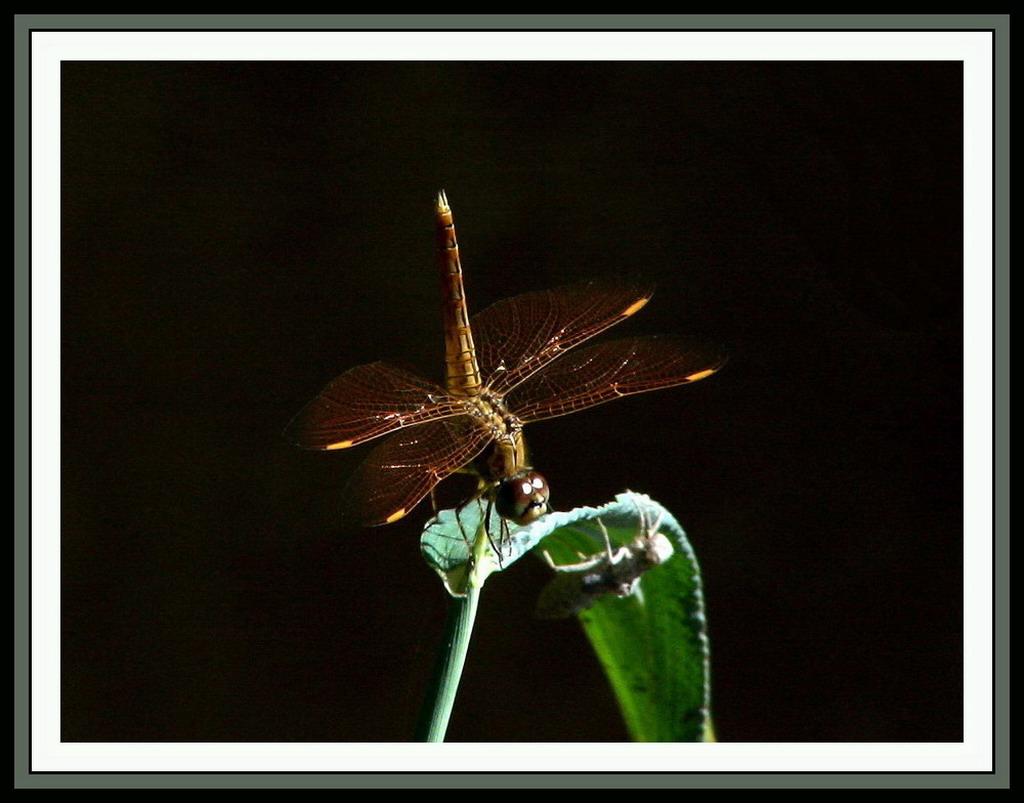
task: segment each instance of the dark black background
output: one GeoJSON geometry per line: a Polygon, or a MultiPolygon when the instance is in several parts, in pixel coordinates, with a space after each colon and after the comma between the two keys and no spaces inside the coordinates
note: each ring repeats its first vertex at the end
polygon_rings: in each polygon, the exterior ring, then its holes
{"type": "MultiPolygon", "coordinates": [[[[472,310],[523,291],[611,274],[640,273],[659,283],[654,301],[619,333],[706,333],[728,342],[733,356],[723,373],[691,387],[636,397],[529,428],[534,461],[552,483],[557,507],[602,503],[626,487],[651,494],[681,519],[703,565],[711,639],[715,725],[728,741],[959,741],[962,727],[962,69],[958,63],[64,63],[62,104],[62,735],[65,740],[398,741],[409,739],[447,610],[445,592],[418,555],[417,535],[428,507],[386,528],[346,530],[337,516],[337,493],[365,451],[307,454],[283,442],[282,427],[327,381],[355,364],[390,358],[440,380],[442,346],[433,250],[432,197],[443,186],[455,211],[472,310]]],[[[548,570],[526,559],[487,584],[449,740],[601,741],[627,738],[609,692],[576,622],[537,622],[530,613],[548,570]]]]}

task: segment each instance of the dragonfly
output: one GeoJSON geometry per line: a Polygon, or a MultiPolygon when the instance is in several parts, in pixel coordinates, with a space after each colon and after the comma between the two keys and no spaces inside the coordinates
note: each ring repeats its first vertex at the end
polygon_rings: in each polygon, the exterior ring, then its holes
{"type": "Polygon", "coordinates": [[[297,447],[321,450],[343,450],[383,437],[359,466],[341,493],[349,516],[365,525],[389,524],[404,518],[445,478],[457,472],[476,474],[478,486],[473,498],[482,500],[502,518],[521,526],[534,522],[550,509],[548,481],[530,464],[523,434],[524,425],[569,414],[633,394],[695,382],[716,373],[727,361],[723,348],[703,341],[661,337],[640,337],[604,342],[577,350],[582,343],[637,313],[651,298],[654,285],[639,279],[590,280],[551,290],[538,290],[497,302],[470,318],[451,207],[443,190],[435,200],[436,240],[441,279],[445,351],[444,387],[389,363],[376,362],[352,368],[329,383],[290,423],[285,434],[297,447]]]}

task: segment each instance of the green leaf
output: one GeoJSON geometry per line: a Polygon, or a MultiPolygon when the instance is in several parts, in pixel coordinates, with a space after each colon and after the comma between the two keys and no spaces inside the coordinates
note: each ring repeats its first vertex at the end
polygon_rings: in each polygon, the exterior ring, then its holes
{"type": "Polygon", "coordinates": [[[469,587],[479,588],[489,574],[505,569],[536,546],[551,530],[543,524],[546,519],[560,514],[550,514],[525,527],[519,527],[497,516],[484,500],[477,498],[458,509],[440,511],[426,526],[421,537],[421,551],[426,561],[441,577],[449,593],[456,597],[464,597],[469,587]]]}
{"type": "Polygon", "coordinates": [[[479,588],[490,572],[504,570],[532,549],[557,567],[554,577],[539,599],[537,615],[547,618],[577,615],[608,678],[633,741],[713,741],[710,718],[709,654],[701,579],[697,560],[682,528],[669,512],[645,495],[626,492],[602,507],[550,513],[522,528],[487,513],[486,503],[476,499],[461,509],[441,511],[426,527],[420,541],[423,554],[454,597],[464,597],[469,588],[479,588]]]}
{"type": "Polygon", "coordinates": [[[548,617],[577,614],[614,690],[633,741],[713,741],[709,709],[709,656],[700,573],[696,558],[682,528],[670,513],[644,495],[625,493],[601,508],[584,508],[573,512],[572,521],[554,528],[540,549],[561,569],[540,597],[537,614],[548,617]],[[648,559],[642,554],[660,532],[673,546],[671,557],[648,559]],[[611,555],[602,530],[602,524],[610,543],[611,555]]]}
{"type": "Polygon", "coordinates": [[[441,577],[449,593],[455,596],[464,596],[472,574],[480,584],[491,572],[505,570],[521,557],[531,551],[546,537],[556,530],[595,513],[594,508],[580,508],[573,511],[548,513],[529,525],[519,526],[498,517],[492,510],[489,514],[487,502],[479,498],[471,500],[460,509],[442,510],[426,526],[421,537],[421,551],[426,561],[441,577]],[[491,548],[482,550],[478,536],[481,531],[489,536],[483,540],[491,548]]]}

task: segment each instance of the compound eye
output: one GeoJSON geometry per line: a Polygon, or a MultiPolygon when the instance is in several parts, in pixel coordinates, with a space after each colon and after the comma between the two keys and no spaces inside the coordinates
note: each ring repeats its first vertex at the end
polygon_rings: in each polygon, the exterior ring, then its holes
{"type": "Polygon", "coordinates": [[[500,482],[496,493],[495,506],[499,515],[520,525],[532,523],[548,511],[549,487],[542,475],[531,470],[521,472],[500,482]]]}

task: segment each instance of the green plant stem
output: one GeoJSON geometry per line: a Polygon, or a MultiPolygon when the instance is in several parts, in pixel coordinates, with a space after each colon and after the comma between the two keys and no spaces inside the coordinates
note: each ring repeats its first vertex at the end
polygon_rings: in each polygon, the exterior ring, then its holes
{"type": "Polygon", "coordinates": [[[480,588],[470,585],[466,596],[452,598],[447,619],[444,639],[438,654],[433,675],[416,728],[415,742],[443,742],[453,707],[466,657],[478,605],[480,588]]]}

